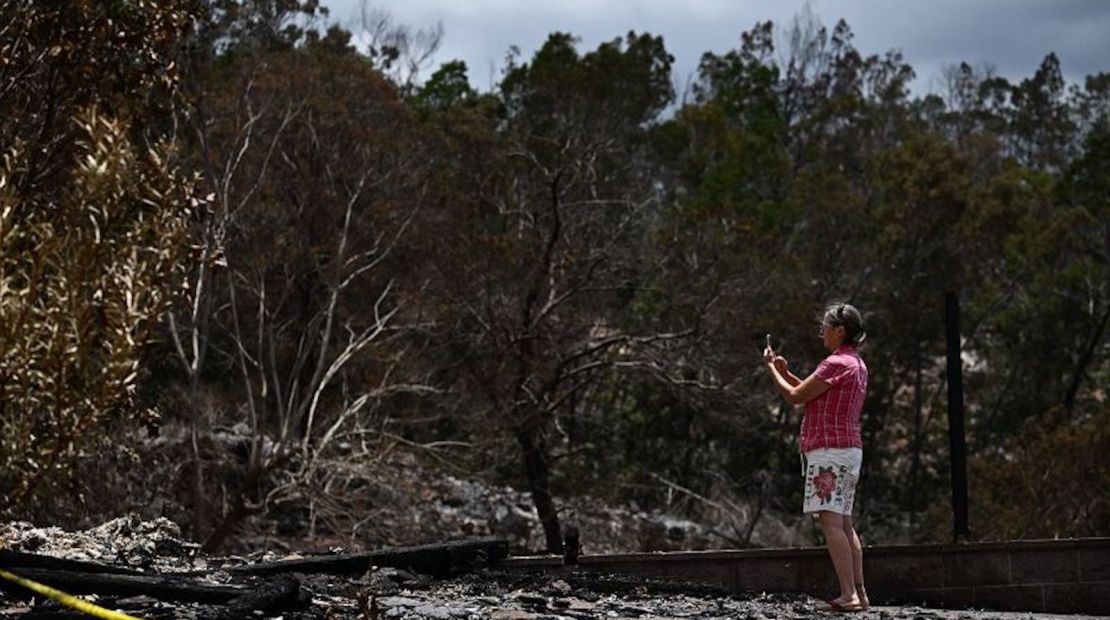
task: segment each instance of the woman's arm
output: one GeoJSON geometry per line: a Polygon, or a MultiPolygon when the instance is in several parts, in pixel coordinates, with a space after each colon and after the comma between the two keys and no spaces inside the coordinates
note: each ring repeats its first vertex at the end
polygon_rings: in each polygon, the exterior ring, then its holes
{"type": "Polygon", "coordinates": [[[802,380],[788,370],[788,361],[784,357],[775,355],[773,362],[775,367],[787,382],[792,386],[796,386],[800,384],[802,380]]]}
{"type": "Polygon", "coordinates": [[[784,399],[789,403],[795,405],[804,404],[826,392],[831,386],[826,382],[811,375],[804,380],[800,380],[786,369],[785,359],[780,363],[776,363],[782,358],[765,353],[764,359],[767,367],[776,385],[784,399]]]}

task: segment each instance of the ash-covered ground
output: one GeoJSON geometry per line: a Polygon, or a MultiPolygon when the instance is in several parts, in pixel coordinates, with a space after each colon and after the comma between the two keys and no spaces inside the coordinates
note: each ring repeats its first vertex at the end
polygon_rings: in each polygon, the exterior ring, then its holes
{"type": "MultiPolygon", "coordinates": [[[[265,517],[257,517],[244,524],[230,546],[237,549],[324,550],[333,546],[360,547],[401,546],[441,540],[493,536],[508,539],[514,554],[540,553],[545,547],[545,534],[529,492],[477,479],[458,478],[442,470],[426,467],[410,454],[397,453],[386,459],[358,469],[357,479],[360,492],[342,514],[318,514],[315,520],[286,506],[265,517]],[[314,523],[313,531],[305,524],[314,523]]],[[[738,500],[723,502],[735,508],[727,514],[706,504],[697,504],[697,519],[690,518],[690,499],[676,496],[673,504],[664,509],[646,510],[632,504],[616,505],[585,495],[555,498],[562,524],[576,526],[582,534],[580,547],[585,554],[718,549],[741,547],[793,547],[807,544],[808,519],[798,515],[780,515],[771,510],[757,510],[738,500]],[[749,522],[758,513],[755,524],[749,522]]],[[[160,512],[144,515],[148,520],[164,515],[180,523],[189,523],[190,514],[185,506],[165,504],[160,512]]]]}
{"type": "MultiPolygon", "coordinates": [[[[802,595],[792,596],[755,594],[743,597],[725,595],[703,585],[573,573],[556,575],[508,573],[491,566],[449,579],[436,579],[393,568],[375,568],[358,576],[308,575],[237,578],[223,568],[283,558],[271,553],[226,557],[204,557],[196,545],[182,540],[177,526],[166,519],[147,521],[127,516],[85,531],[69,532],[56,528],[38,528],[26,523],[0,524],[0,549],[112,564],[152,574],[175,574],[207,570],[201,579],[212,584],[242,583],[258,590],[279,580],[296,581],[297,596],[277,609],[257,610],[232,606],[160,601],[146,596],[110,597],[86,596],[98,604],[144,618],[221,619],[231,618],[312,619],[440,619],[550,620],[600,618],[691,618],[790,619],[836,617],[816,610],[820,602],[802,595]]],[[[914,607],[876,607],[853,617],[887,620],[1015,620],[1019,618],[1085,618],[1080,616],[937,610],[914,607]]],[[[0,618],[89,618],[50,601],[32,600],[16,589],[0,593],[0,618]]]]}

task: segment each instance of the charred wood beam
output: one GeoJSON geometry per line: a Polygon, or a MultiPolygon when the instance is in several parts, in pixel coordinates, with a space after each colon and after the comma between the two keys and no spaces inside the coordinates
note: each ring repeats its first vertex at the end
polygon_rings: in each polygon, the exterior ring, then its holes
{"type": "MultiPolygon", "coordinates": [[[[419,573],[439,577],[455,575],[482,565],[498,562],[508,556],[508,540],[489,538],[483,539],[380,550],[371,552],[314,557],[177,574],[143,575],[129,569],[94,563],[9,551],[0,551],[0,566],[15,571],[22,577],[77,595],[131,596],[144,595],[155,599],[228,606],[232,618],[237,611],[294,608],[305,603],[299,581],[291,577],[283,577],[252,586],[214,584],[191,579],[196,575],[221,570],[237,576],[268,575],[296,573],[309,574],[363,574],[373,565],[403,568],[419,573]]],[[[0,584],[0,590],[22,597],[30,593],[12,584],[0,584]]]]}
{"type": "Polygon", "coordinates": [[[291,576],[280,576],[252,588],[249,592],[227,602],[226,607],[214,611],[205,616],[205,620],[238,620],[251,617],[257,612],[265,613],[303,608],[311,602],[311,596],[302,588],[299,580],[291,576]]]}
{"type": "Polygon", "coordinates": [[[254,575],[289,573],[322,574],[363,574],[372,566],[401,568],[436,577],[446,577],[468,571],[479,565],[493,563],[508,557],[508,541],[504,539],[486,538],[475,540],[378,550],[378,551],[323,556],[222,568],[218,569],[237,575],[245,574],[254,575]]]}
{"type": "MultiPolygon", "coordinates": [[[[244,586],[211,584],[176,576],[152,576],[78,572],[43,568],[20,568],[15,570],[19,576],[56,588],[70,594],[95,594],[113,596],[126,596],[145,595],[158,600],[195,602],[209,604],[224,604],[248,595],[252,590],[244,586]]],[[[11,583],[0,587],[19,596],[31,593],[11,583]]]]}
{"type": "Polygon", "coordinates": [[[58,570],[92,574],[110,574],[141,575],[142,573],[133,569],[94,562],[60,558],[37,554],[6,550],[0,550],[0,568],[15,569],[33,568],[37,569],[58,570]]]}

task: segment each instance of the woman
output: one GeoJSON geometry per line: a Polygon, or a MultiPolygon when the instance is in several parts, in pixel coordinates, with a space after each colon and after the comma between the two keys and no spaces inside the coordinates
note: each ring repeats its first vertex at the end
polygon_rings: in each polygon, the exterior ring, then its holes
{"type": "Polygon", "coordinates": [[[777,387],[788,403],[805,406],[800,438],[805,484],[804,513],[818,515],[839,583],[840,595],[829,601],[822,611],[861,611],[870,607],[863,580],[862,547],[851,518],[856,486],[862,462],[862,444],[860,430],[860,415],[868,383],[868,370],[858,352],[858,345],[866,338],[862,318],[857,308],[847,304],[834,304],[825,309],[820,328],[823,345],[831,352],[806,379],[800,379],[789,371],[787,360],[777,354],[769,347],[764,350],[764,361],[777,387]]]}

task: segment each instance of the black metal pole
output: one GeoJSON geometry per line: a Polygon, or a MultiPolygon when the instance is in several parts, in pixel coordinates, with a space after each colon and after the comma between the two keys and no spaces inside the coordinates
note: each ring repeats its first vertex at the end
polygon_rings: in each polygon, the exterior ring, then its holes
{"type": "Polygon", "coordinates": [[[970,538],[968,519],[968,503],[964,405],[961,350],[959,323],[959,302],[955,292],[948,290],[945,294],[945,315],[947,350],[947,378],[948,408],[954,537],[954,542],[967,542],[970,538]]]}

